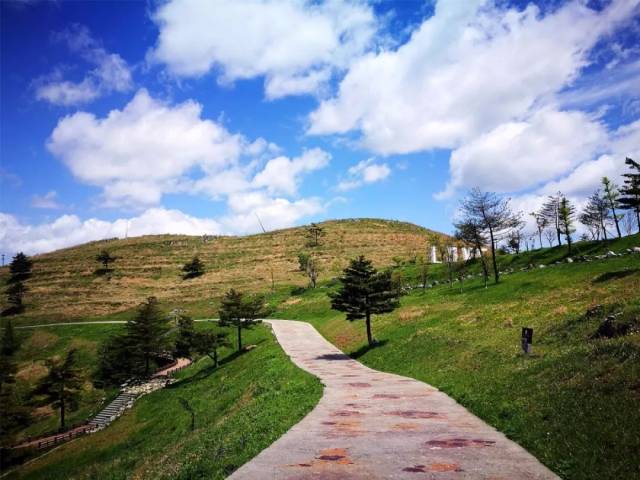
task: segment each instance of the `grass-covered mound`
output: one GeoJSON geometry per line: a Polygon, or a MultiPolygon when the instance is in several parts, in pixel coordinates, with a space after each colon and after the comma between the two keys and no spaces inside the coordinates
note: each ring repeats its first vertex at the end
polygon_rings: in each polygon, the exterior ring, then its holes
{"type": "MultiPolygon", "coordinates": [[[[462,294],[459,283],[414,290],[402,298],[402,306],[394,313],[374,318],[373,330],[380,346],[368,349],[363,322],[348,323],[342,314],[331,310],[327,292],[333,288],[331,283],[284,300],[274,317],[310,321],[333,343],[371,367],[420,379],[443,390],[486,421],[525,447],[563,478],[574,479],[640,478],[640,408],[640,335],[634,325],[640,325],[640,254],[576,263],[553,264],[567,256],[563,247],[501,258],[502,269],[513,268],[515,273],[504,276],[501,283],[484,289],[480,278],[465,282],[462,294]],[[520,349],[521,328],[525,326],[534,328],[533,356],[524,356],[520,349]],[[616,315],[615,321],[626,334],[609,337],[596,334],[611,313],[616,315]],[[529,263],[550,265],[521,272],[529,263]]],[[[576,246],[595,255],[609,250],[620,251],[640,243],[636,235],[608,245],[582,244],[576,246]]],[[[417,267],[410,265],[400,268],[409,284],[417,284],[417,267]]],[[[445,279],[444,266],[432,266],[431,278],[445,279]]]]}
{"type": "Polygon", "coordinates": [[[132,409],[105,430],[65,444],[39,459],[21,467],[7,477],[13,479],[123,479],[128,478],[151,479],[222,479],[273,442],[310,411],[320,398],[322,389],[318,380],[294,366],[279,346],[267,326],[258,326],[247,334],[247,342],[258,346],[240,355],[226,351],[220,368],[213,370],[211,361],[205,357],[178,374],[180,381],[169,387],[141,398],[132,409]],[[196,413],[195,430],[190,430],[191,416],[181,405],[179,398],[187,400],[196,413]]]}

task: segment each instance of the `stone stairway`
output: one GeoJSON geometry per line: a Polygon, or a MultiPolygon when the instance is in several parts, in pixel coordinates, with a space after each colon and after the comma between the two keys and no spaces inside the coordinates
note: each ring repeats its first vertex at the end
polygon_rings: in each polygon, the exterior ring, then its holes
{"type": "Polygon", "coordinates": [[[131,407],[135,401],[137,395],[126,392],[121,392],[113,401],[88,423],[96,429],[101,429],[107,426],[124,412],[124,410],[131,407]]]}

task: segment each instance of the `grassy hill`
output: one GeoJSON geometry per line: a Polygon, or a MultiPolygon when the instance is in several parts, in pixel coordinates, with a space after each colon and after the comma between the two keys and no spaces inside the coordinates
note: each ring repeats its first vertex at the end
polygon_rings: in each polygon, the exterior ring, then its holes
{"type": "MultiPolygon", "coordinates": [[[[501,269],[511,273],[504,275],[501,283],[484,288],[479,277],[451,287],[442,283],[426,290],[414,289],[402,299],[400,308],[395,312],[373,318],[373,331],[380,344],[372,349],[367,347],[363,322],[346,322],[343,314],[331,310],[327,292],[336,287],[330,284],[283,300],[273,317],[310,321],[331,342],[372,368],[420,379],[443,390],[480,417],[525,447],[564,479],[603,479],[640,478],[640,409],[640,253],[584,262],[566,263],[566,247],[556,248],[500,257],[501,269]],[[607,314],[621,312],[618,319],[633,326],[628,334],[613,338],[596,338],[595,334],[607,314]],[[532,356],[523,356],[520,347],[520,333],[523,326],[534,327],[534,348],[532,356]]],[[[640,244],[640,237],[636,235],[609,243],[581,242],[576,245],[576,255],[602,254],[609,250],[619,252],[640,244]]],[[[416,285],[419,281],[416,267],[410,264],[397,268],[404,276],[407,284],[416,285]]],[[[442,282],[446,277],[444,265],[432,266],[429,279],[442,282]]],[[[476,274],[480,267],[474,264],[469,271],[476,274]]]]}
{"type": "MultiPolygon", "coordinates": [[[[394,256],[407,257],[424,252],[426,240],[431,231],[409,223],[374,219],[327,221],[321,224],[325,234],[319,247],[308,248],[304,226],[244,237],[202,237],[165,235],[98,241],[34,257],[33,277],[26,283],[30,291],[26,299],[27,309],[16,323],[33,323],[97,318],[107,315],[117,318],[119,313],[127,312],[151,295],[157,296],[165,308],[188,307],[190,314],[197,316],[215,316],[215,303],[225,290],[234,287],[247,291],[265,292],[271,289],[271,270],[277,285],[304,285],[308,282],[298,270],[297,253],[312,250],[319,262],[321,280],[335,276],[351,258],[364,253],[378,265],[390,265],[394,256]],[[195,279],[182,280],[181,267],[196,254],[205,264],[207,273],[195,279]],[[112,275],[99,275],[94,272],[100,267],[94,256],[104,248],[117,257],[112,275]]],[[[5,267],[0,275],[0,282],[4,282],[8,273],[5,267]]]]}

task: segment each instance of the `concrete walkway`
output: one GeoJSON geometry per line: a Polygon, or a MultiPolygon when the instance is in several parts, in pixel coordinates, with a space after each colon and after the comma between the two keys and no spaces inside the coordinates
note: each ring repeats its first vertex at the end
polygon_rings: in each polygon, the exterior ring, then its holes
{"type": "Polygon", "coordinates": [[[325,386],[324,395],[315,409],[277,441],[230,476],[231,480],[257,479],[471,479],[502,480],[555,479],[559,478],[522,448],[470,413],[445,394],[422,382],[373,370],[348,357],[322,337],[310,324],[296,321],[275,320],[269,321],[280,344],[296,365],[320,378],[325,386]]]}

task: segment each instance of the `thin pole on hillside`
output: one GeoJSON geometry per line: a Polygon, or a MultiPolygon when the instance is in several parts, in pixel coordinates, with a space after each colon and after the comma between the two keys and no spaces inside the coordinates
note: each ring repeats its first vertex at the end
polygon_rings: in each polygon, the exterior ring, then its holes
{"type": "MultiPolygon", "coordinates": [[[[272,265],[270,261],[269,265],[271,277],[271,287],[272,293],[275,293],[275,288],[274,273],[272,265]]],[[[262,230],[264,234],[267,234],[267,232],[257,213],[257,212],[254,211],[254,213],[262,230]]],[[[273,249],[273,242],[272,244],[272,251],[273,249]]],[[[273,237],[271,237],[271,240],[273,240],[273,237]]]]}

